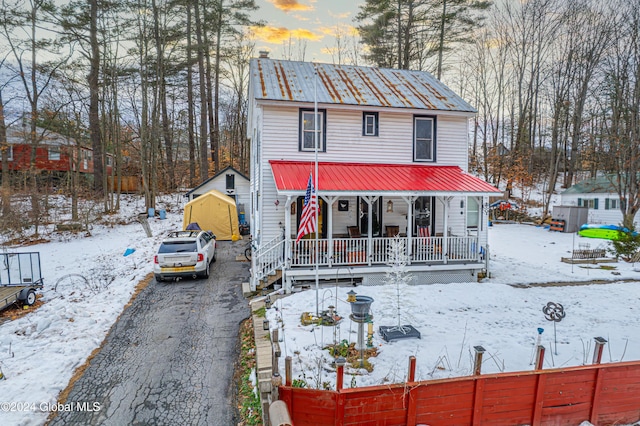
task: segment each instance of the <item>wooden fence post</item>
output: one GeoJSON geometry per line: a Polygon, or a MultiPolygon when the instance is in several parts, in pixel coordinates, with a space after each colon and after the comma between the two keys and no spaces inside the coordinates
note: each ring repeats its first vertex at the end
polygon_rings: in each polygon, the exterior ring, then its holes
{"type": "Polygon", "coordinates": [[[285,359],[285,385],[290,387],[292,384],[292,357],[288,355],[285,359]]]}
{"type": "Polygon", "coordinates": [[[416,361],[416,357],[414,356],[410,356],[409,359],[409,366],[407,382],[414,382],[415,380],[416,361]]]}
{"type": "Polygon", "coordinates": [[[340,357],[335,360],[337,378],[336,376],[336,391],[340,392],[341,389],[342,391],[344,379],[344,367],[346,363],[346,362],[345,358],[341,357],[340,357]]]}
{"type": "Polygon", "coordinates": [[[481,373],[482,361],[484,351],[485,353],[485,348],[482,346],[474,346],[475,353],[474,368],[474,375],[480,375],[481,373]]]}
{"type": "Polygon", "coordinates": [[[537,348],[535,369],[540,371],[543,367],[544,357],[545,351],[545,347],[539,344],[537,348]]]}
{"type": "Polygon", "coordinates": [[[594,338],[595,342],[594,352],[592,364],[600,364],[601,362],[602,354],[604,347],[604,346],[607,342],[607,340],[601,337],[596,337],[594,338]]]}

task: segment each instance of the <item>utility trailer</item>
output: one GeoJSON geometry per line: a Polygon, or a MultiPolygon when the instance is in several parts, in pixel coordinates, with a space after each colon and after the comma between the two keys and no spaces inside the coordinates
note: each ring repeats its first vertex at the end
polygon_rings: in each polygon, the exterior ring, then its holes
{"type": "Polygon", "coordinates": [[[36,291],[43,288],[43,281],[40,263],[40,252],[27,252],[25,253],[0,253],[0,311],[18,302],[29,306],[34,304],[36,300],[36,291]]]}

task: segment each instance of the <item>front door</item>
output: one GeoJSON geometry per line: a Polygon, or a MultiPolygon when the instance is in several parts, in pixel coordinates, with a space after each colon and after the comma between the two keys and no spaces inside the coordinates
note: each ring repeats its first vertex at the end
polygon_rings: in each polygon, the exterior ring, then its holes
{"type": "MultiPolygon", "coordinates": [[[[319,207],[318,222],[318,227],[320,230],[319,238],[327,238],[325,222],[324,218],[327,217],[327,205],[321,197],[318,200],[320,208],[319,207]]],[[[296,204],[297,219],[296,224],[296,233],[299,228],[300,220],[303,208],[304,198],[303,196],[297,197],[296,204]]],[[[310,233],[305,238],[315,239],[315,233],[310,233]]]]}
{"type": "MultiPolygon", "coordinates": [[[[377,237],[382,236],[382,230],[380,224],[380,218],[382,217],[381,202],[381,196],[372,204],[373,215],[372,222],[373,231],[372,236],[377,237]]],[[[358,207],[359,205],[359,214],[360,222],[359,220],[360,231],[363,237],[368,235],[368,224],[369,206],[363,198],[359,198],[358,207]]]]}
{"type": "Polygon", "coordinates": [[[428,227],[430,235],[435,235],[435,229],[434,227],[435,223],[435,201],[434,197],[418,197],[414,204],[414,214],[413,235],[418,235],[418,227],[428,227]]]}

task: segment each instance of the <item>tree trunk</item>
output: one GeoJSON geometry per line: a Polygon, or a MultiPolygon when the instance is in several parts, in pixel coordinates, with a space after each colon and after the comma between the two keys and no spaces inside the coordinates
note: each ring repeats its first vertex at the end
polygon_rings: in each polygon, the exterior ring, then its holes
{"type": "Polygon", "coordinates": [[[2,166],[2,182],[0,187],[2,208],[2,216],[5,221],[11,216],[11,196],[10,175],[8,154],[10,148],[7,140],[6,129],[6,125],[4,113],[4,107],[2,95],[2,87],[0,87],[0,150],[2,166]]]}
{"type": "Polygon", "coordinates": [[[103,150],[100,130],[99,113],[99,76],[100,56],[97,25],[98,15],[98,0],[89,0],[90,14],[90,44],[91,48],[90,67],[89,73],[87,79],[89,87],[90,96],[89,109],[89,128],[91,144],[93,152],[93,168],[94,172],[93,177],[94,190],[97,195],[104,195],[103,174],[103,150]]]}
{"type": "Polygon", "coordinates": [[[207,128],[207,100],[206,91],[204,53],[206,47],[203,43],[203,23],[200,17],[200,2],[196,0],[195,5],[196,38],[198,47],[197,54],[198,61],[199,81],[200,107],[200,147],[199,151],[200,159],[200,181],[203,182],[208,178],[208,168],[207,137],[208,133],[207,128]]]}
{"type": "Polygon", "coordinates": [[[189,166],[189,184],[192,188],[196,183],[196,177],[195,136],[194,132],[195,126],[193,88],[193,62],[192,55],[193,51],[191,35],[192,33],[192,17],[191,4],[187,2],[187,21],[186,25],[187,47],[186,52],[187,56],[186,60],[187,64],[187,110],[188,116],[187,120],[188,132],[188,144],[189,166]]]}

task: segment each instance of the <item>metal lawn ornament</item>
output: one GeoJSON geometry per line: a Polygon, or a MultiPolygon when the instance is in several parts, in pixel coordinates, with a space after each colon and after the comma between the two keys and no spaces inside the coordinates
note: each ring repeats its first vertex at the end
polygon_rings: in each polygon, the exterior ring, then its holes
{"type": "Polygon", "coordinates": [[[554,326],[555,355],[558,355],[557,348],[556,323],[561,321],[566,315],[566,313],[563,307],[560,303],[548,302],[546,306],[542,310],[544,314],[546,319],[553,322],[554,326]]]}

